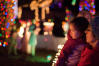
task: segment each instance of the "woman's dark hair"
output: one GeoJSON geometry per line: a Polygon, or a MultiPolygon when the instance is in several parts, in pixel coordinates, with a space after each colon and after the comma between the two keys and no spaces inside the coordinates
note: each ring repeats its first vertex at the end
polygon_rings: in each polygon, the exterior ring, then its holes
{"type": "Polygon", "coordinates": [[[84,36],[84,41],[85,39],[85,31],[88,27],[89,23],[87,19],[83,17],[77,17],[73,19],[70,23],[71,25],[72,23],[77,30],[78,31],[82,33],[83,33],[82,39],[84,36]]]}

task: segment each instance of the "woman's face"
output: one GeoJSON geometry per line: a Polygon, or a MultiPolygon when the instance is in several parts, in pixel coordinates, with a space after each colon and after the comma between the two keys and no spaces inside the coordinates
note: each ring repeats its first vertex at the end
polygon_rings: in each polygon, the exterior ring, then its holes
{"type": "Polygon", "coordinates": [[[76,39],[80,37],[81,35],[82,34],[78,31],[76,29],[74,25],[75,24],[70,24],[70,34],[72,38],[72,39],[76,39]]]}
{"type": "Polygon", "coordinates": [[[95,38],[93,34],[91,26],[88,26],[88,29],[85,31],[86,35],[86,40],[89,44],[95,42],[95,38]]]}

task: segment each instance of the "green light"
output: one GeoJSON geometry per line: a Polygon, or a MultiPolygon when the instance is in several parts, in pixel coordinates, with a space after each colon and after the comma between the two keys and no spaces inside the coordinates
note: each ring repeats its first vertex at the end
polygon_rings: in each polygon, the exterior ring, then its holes
{"type": "Polygon", "coordinates": [[[27,56],[26,61],[34,62],[38,62],[49,63],[49,62],[46,58],[39,56],[36,56],[32,57],[28,57],[27,56]]]}
{"type": "Polygon", "coordinates": [[[52,56],[50,55],[47,56],[47,61],[50,62],[52,58],[52,56]]]}
{"type": "Polygon", "coordinates": [[[16,21],[14,21],[14,24],[16,24],[16,21]]]}
{"type": "Polygon", "coordinates": [[[72,5],[75,5],[76,4],[76,0],[72,0],[72,5]]]}
{"type": "Polygon", "coordinates": [[[2,35],[3,34],[0,34],[0,38],[2,35]]]}

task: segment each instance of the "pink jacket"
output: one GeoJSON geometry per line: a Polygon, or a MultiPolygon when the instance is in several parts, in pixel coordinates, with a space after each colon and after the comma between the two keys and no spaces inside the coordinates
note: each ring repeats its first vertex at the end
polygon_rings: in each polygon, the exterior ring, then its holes
{"type": "MultiPolygon", "coordinates": [[[[67,40],[65,44],[64,45],[64,46],[61,51],[60,56],[58,58],[58,62],[57,60],[56,66],[67,66],[68,61],[67,61],[70,56],[70,55],[74,54],[76,54],[72,52],[76,49],[77,46],[83,44],[84,46],[85,42],[84,41],[79,38],[80,39],[72,39],[68,33],[68,36],[69,40],[67,40]]],[[[80,52],[78,50],[80,56],[81,54],[81,49],[80,52]]],[[[83,49],[82,48],[82,50],[83,50],[83,49]]],[[[80,57],[79,58],[80,60],[80,57]]]]}

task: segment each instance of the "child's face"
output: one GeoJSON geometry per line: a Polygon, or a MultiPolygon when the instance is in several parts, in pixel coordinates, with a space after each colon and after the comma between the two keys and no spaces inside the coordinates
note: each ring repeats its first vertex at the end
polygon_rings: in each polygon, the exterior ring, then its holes
{"type": "Polygon", "coordinates": [[[78,31],[76,29],[74,25],[75,24],[70,24],[70,34],[72,38],[72,39],[76,39],[80,37],[81,35],[82,34],[78,31]]]}

